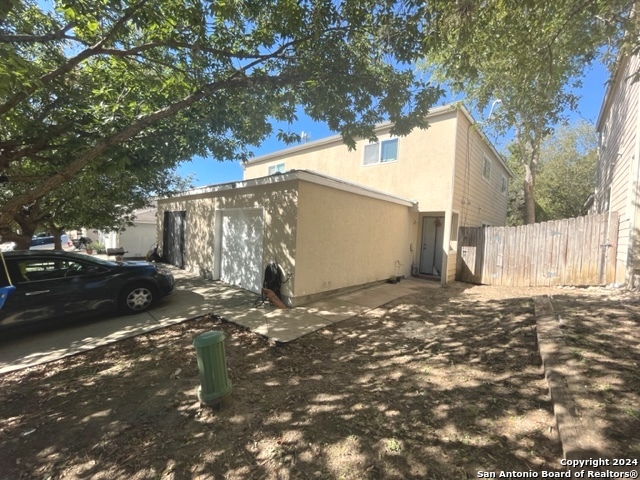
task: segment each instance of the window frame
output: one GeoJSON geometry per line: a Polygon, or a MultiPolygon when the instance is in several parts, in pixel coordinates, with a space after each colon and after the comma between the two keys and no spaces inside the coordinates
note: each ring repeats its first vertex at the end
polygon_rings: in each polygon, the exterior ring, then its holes
{"type": "Polygon", "coordinates": [[[489,184],[491,183],[491,179],[492,161],[489,157],[488,155],[484,154],[483,155],[482,176],[484,180],[488,182],[489,184]],[[488,166],[488,173],[487,170],[487,164],[488,166]],[[487,172],[486,176],[485,172],[487,172]]]}
{"type": "Polygon", "coordinates": [[[363,152],[362,166],[367,167],[377,165],[381,165],[394,163],[398,162],[399,158],[399,141],[398,137],[392,137],[387,139],[376,142],[372,142],[366,145],[363,152]],[[393,143],[391,142],[395,143],[395,158],[391,160],[382,160],[383,146],[386,144],[393,143]],[[370,150],[370,148],[374,146],[376,147],[376,162],[366,163],[367,156],[366,151],[368,146],[370,150]]]}
{"type": "Polygon", "coordinates": [[[509,185],[507,177],[504,175],[502,175],[501,194],[505,196],[505,198],[508,194],[509,189],[509,185]]]}
{"type": "Polygon", "coordinates": [[[104,273],[108,271],[105,267],[76,259],[64,258],[24,258],[15,260],[14,275],[20,274],[16,279],[16,283],[33,283],[57,281],[67,281],[74,278],[82,277],[104,273]],[[71,264],[80,266],[83,268],[74,271],[69,268],[71,264]],[[53,274],[54,272],[58,272],[62,275],[47,275],[47,273],[53,274]],[[28,274],[37,274],[30,278],[28,274]],[[74,272],[71,276],[69,272],[74,272]]]}
{"type": "Polygon", "coordinates": [[[283,162],[268,166],[268,175],[273,175],[277,173],[284,173],[285,171],[285,164],[286,163],[283,162]]]}

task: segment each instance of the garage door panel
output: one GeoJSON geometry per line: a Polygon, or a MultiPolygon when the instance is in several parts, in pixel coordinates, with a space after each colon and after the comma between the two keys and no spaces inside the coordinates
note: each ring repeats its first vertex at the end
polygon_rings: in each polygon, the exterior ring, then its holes
{"type": "Polygon", "coordinates": [[[222,218],[221,273],[221,281],[235,285],[260,294],[262,281],[263,220],[261,211],[251,211],[244,211],[224,212],[222,218]]]}

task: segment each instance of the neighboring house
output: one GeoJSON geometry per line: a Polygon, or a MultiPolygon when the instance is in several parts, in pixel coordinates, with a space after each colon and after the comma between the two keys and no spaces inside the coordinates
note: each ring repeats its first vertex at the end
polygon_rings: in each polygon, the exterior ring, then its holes
{"type": "Polygon", "coordinates": [[[617,212],[619,217],[619,225],[616,260],[616,283],[632,286],[634,282],[634,276],[640,273],[638,230],[640,226],[640,210],[638,206],[640,199],[638,188],[640,153],[640,118],[639,113],[640,103],[640,84],[634,81],[633,74],[640,70],[640,61],[638,56],[621,57],[616,71],[609,83],[596,126],[599,136],[599,155],[596,173],[596,186],[591,213],[617,212]]]}
{"type": "Polygon", "coordinates": [[[103,243],[106,248],[117,248],[122,247],[127,253],[124,255],[128,258],[144,258],[151,248],[156,243],[157,221],[157,206],[147,208],[134,211],[135,218],[133,222],[135,225],[125,227],[125,229],[118,232],[97,232],[97,241],[103,243]]]}
{"type": "Polygon", "coordinates": [[[377,143],[359,140],[355,150],[349,150],[338,136],[307,143],[257,158],[245,164],[244,181],[195,189],[177,197],[159,200],[159,236],[165,257],[172,263],[198,271],[203,275],[259,292],[265,265],[276,261],[290,279],[282,287],[283,295],[290,305],[300,305],[329,292],[384,280],[392,276],[424,275],[440,278],[443,285],[455,279],[458,226],[504,225],[506,219],[508,184],[511,174],[500,155],[476,127],[468,111],[462,106],[437,107],[428,115],[429,127],[399,138],[390,135],[391,123],[376,127],[377,143]]]}

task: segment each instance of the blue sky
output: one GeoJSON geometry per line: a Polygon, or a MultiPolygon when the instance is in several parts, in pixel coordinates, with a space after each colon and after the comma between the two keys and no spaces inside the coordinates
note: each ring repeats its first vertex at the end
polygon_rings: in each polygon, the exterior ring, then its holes
{"type": "MultiPolygon", "coordinates": [[[[581,98],[578,110],[570,113],[569,118],[572,123],[582,120],[595,125],[606,88],[606,83],[609,77],[608,71],[601,64],[594,64],[586,73],[583,83],[583,87],[577,91],[581,98]]],[[[194,186],[200,186],[241,180],[243,176],[242,168],[238,162],[219,162],[214,159],[196,157],[192,161],[182,164],[178,169],[179,174],[183,175],[194,174],[194,186]]],[[[304,132],[309,135],[311,141],[321,139],[335,134],[324,125],[313,121],[303,115],[299,115],[298,122],[290,126],[278,124],[273,127],[275,132],[279,128],[300,134],[304,132]]],[[[274,135],[268,139],[260,146],[254,149],[255,157],[281,150],[289,146],[277,140],[274,135]]],[[[496,147],[500,150],[508,140],[504,138],[495,139],[496,147]]],[[[447,103],[452,99],[444,99],[437,104],[447,103]]],[[[474,114],[477,121],[483,120],[474,114]]]]}

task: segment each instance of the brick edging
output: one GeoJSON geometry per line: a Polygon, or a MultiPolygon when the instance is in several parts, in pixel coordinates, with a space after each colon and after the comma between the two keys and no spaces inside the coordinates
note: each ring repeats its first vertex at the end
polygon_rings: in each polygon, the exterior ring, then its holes
{"type": "Polygon", "coordinates": [[[534,297],[537,341],[544,368],[544,373],[548,383],[558,431],[562,446],[564,459],[612,458],[612,453],[608,447],[604,436],[596,427],[587,412],[581,412],[578,407],[581,391],[585,390],[588,384],[581,368],[571,356],[549,295],[534,297]]]}

